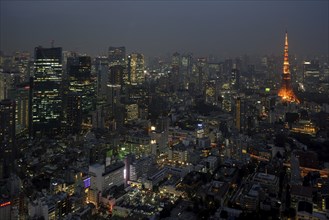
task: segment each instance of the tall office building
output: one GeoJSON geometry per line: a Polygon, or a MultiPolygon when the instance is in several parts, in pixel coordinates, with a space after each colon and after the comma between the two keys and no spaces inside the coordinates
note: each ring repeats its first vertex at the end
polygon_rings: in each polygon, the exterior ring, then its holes
{"type": "Polygon", "coordinates": [[[124,67],[120,65],[114,65],[116,66],[111,66],[110,68],[108,81],[108,85],[116,86],[121,87],[123,86],[124,82],[124,67]]]}
{"type": "Polygon", "coordinates": [[[312,61],[304,61],[303,70],[303,80],[305,84],[311,84],[318,83],[320,80],[320,68],[319,61],[315,60],[310,60],[312,61]]]}
{"type": "Polygon", "coordinates": [[[230,84],[231,89],[235,90],[239,90],[240,84],[239,86],[240,80],[240,74],[236,64],[233,64],[233,67],[231,71],[230,84]]]}
{"type": "Polygon", "coordinates": [[[5,99],[6,93],[6,87],[5,74],[4,74],[2,69],[0,69],[0,100],[5,99]]]}
{"type": "Polygon", "coordinates": [[[67,62],[67,73],[69,81],[69,91],[71,92],[80,94],[81,98],[81,107],[83,113],[87,113],[93,109],[95,97],[95,92],[94,79],[91,73],[91,58],[88,56],[78,56],[76,57],[68,57],[67,62]]]}
{"type": "Polygon", "coordinates": [[[107,57],[98,57],[95,59],[95,63],[94,63],[97,75],[96,92],[98,99],[102,100],[103,99],[107,99],[105,98],[107,95],[107,84],[109,80],[109,62],[107,57]]]}
{"type": "Polygon", "coordinates": [[[217,99],[218,93],[217,89],[218,83],[217,84],[216,80],[210,80],[205,83],[204,94],[206,103],[212,105],[217,105],[217,103],[218,97],[217,99]]]}
{"type": "Polygon", "coordinates": [[[0,179],[4,178],[8,178],[10,174],[13,170],[13,164],[15,152],[15,101],[7,99],[0,101],[0,179]]]}
{"type": "Polygon", "coordinates": [[[172,56],[171,71],[169,77],[169,84],[170,88],[174,91],[177,91],[180,86],[182,80],[180,74],[181,58],[179,53],[175,52],[172,56]]]}
{"type": "Polygon", "coordinates": [[[243,132],[245,127],[245,103],[244,99],[240,97],[236,97],[235,100],[235,125],[236,129],[240,132],[243,132]]]}
{"type": "Polygon", "coordinates": [[[8,98],[14,100],[15,100],[16,106],[16,134],[19,134],[23,132],[27,132],[30,127],[31,117],[31,113],[32,113],[30,108],[31,106],[31,91],[30,84],[31,83],[27,82],[26,83],[22,83],[18,85],[14,89],[10,89],[8,92],[8,98]]]}
{"type": "Polygon", "coordinates": [[[83,99],[80,94],[76,93],[69,93],[66,98],[67,102],[65,106],[66,120],[65,132],[68,134],[77,134],[81,131],[82,117],[82,110],[81,106],[83,101],[83,99]]]}
{"type": "Polygon", "coordinates": [[[198,81],[198,90],[202,92],[205,85],[206,81],[208,81],[208,66],[207,59],[205,58],[199,58],[197,59],[197,63],[198,81]]]}
{"type": "Polygon", "coordinates": [[[290,66],[289,62],[288,45],[288,36],[287,31],[285,35],[284,55],[283,71],[282,78],[282,82],[281,87],[278,94],[282,99],[283,102],[294,102],[299,103],[299,101],[294,92],[291,85],[291,81],[290,66]]]}
{"type": "Polygon", "coordinates": [[[109,67],[117,65],[120,65],[124,67],[126,66],[126,51],[125,47],[121,46],[123,47],[109,47],[108,54],[109,67]]]}
{"type": "Polygon", "coordinates": [[[188,87],[190,79],[192,72],[192,55],[190,54],[185,54],[187,55],[183,55],[181,60],[182,66],[182,84],[184,89],[188,89],[188,87]]]}
{"type": "Polygon", "coordinates": [[[120,65],[116,65],[110,67],[108,82],[107,86],[108,88],[108,94],[107,98],[108,100],[108,104],[112,105],[120,103],[119,102],[120,96],[124,85],[124,81],[123,77],[124,73],[124,68],[120,65]]]}
{"type": "Polygon", "coordinates": [[[128,56],[128,81],[132,84],[139,84],[143,82],[144,80],[144,55],[139,53],[133,53],[128,56]]]}
{"type": "Polygon", "coordinates": [[[33,120],[33,130],[34,134],[56,134],[60,132],[61,123],[62,103],[61,91],[62,87],[62,48],[49,48],[35,47],[35,68],[33,80],[33,95],[32,102],[33,106],[32,110],[33,120]]]}
{"type": "Polygon", "coordinates": [[[19,85],[19,74],[13,74],[9,72],[4,72],[1,68],[0,71],[0,100],[4,99],[8,99],[9,98],[8,95],[9,90],[13,89],[18,83],[19,85]]]}
{"type": "Polygon", "coordinates": [[[118,114],[118,111],[120,111],[121,101],[120,101],[123,91],[124,81],[123,77],[124,73],[124,69],[125,68],[120,65],[110,66],[109,76],[109,80],[107,86],[107,92],[108,90],[107,97],[107,103],[109,106],[109,116],[115,120],[117,122],[119,121],[118,120],[117,116],[121,114],[118,114]]]}

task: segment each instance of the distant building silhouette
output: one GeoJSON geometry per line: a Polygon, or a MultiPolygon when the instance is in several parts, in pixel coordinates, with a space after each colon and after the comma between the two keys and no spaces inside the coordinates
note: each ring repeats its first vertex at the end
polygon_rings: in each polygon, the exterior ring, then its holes
{"type": "Polygon", "coordinates": [[[108,52],[108,56],[109,66],[112,67],[110,66],[120,65],[124,67],[126,66],[126,51],[125,47],[114,47],[110,46],[108,52]]]}

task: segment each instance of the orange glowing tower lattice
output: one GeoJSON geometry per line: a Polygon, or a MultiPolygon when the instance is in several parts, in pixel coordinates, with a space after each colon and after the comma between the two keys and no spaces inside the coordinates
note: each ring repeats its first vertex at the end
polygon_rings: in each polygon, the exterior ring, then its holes
{"type": "Polygon", "coordinates": [[[285,36],[284,55],[283,71],[282,78],[282,84],[280,89],[277,95],[281,97],[283,102],[294,102],[298,103],[300,102],[294,93],[291,84],[291,76],[289,66],[290,66],[289,62],[288,47],[288,35],[286,31],[285,36]]]}

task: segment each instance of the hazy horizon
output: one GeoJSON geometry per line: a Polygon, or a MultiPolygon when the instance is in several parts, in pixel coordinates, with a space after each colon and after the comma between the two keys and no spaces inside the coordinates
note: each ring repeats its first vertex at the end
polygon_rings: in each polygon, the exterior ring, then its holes
{"type": "Polygon", "coordinates": [[[64,50],[86,53],[92,56],[101,55],[106,55],[109,46],[125,46],[127,53],[134,52],[142,53],[147,57],[163,56],[177,51],[181,53],[192,53],[197,56],[207,56],[211,54],[217,57],[233,57],[245,54],[270,54],[279,55],[283,54],[284,34],[288,29],[290,54],[297,54],[301,56],[328,55],[328,1],[184,1],[62,1],[0,1],[1,9],[0,21],[1,27],[0,50],[7,54],[17,51],[25,51],[32,52],[36,46],[50,47],[52,41],[64,50]]]}

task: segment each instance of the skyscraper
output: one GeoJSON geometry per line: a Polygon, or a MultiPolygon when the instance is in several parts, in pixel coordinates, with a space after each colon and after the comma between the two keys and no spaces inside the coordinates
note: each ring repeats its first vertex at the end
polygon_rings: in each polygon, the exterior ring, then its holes
{"type": "Polygon", "coordinates": [[[16,134],[19,134],[23,132],[27,132],[29,128],[30,124],[31,116],[31,111],[30,107],[31,101],[31,93],[30,84],[31,83],[27,82],[26,83],[22,83],[16,86],[16,88],[9,90],[8,94],[8,98],[16,101],[16,118],[15,122],[16,126],[16,134]]]}
{"type": "Polygon", "coordinates": [[[123,76],[124,78],[124,67],[123,67],[120,65],[114,65],[116,66],[111,66],[110,69],[109,74],[109,78],[108,85],[110,85],[114,86],[114,85],[119,87],[120,86],[122,87],[124,83],[123,76]]]}
{"type": "Polygon", "coordinates": [[[67,72],[69,79],[69,91],[74,93],[78,93],[81,97],[81,107],[83,113],[88,113],[93,107],[93,102],[95,99],[95,93],[94,80],[91,74],[91,58],[88,56],[79,56],[75,57],[69,57],[67,60],[67,72]]]}
{"type": "Polygon", "coordinates": [[[217,103],[217,93],[218,95],[217,88],[217,81],[215,80],[210,80],[205,83],[204,94],[206,103],[212,105],[216,105],[217,103]]]}
{"type": "Polygon", "coordinates": [[[239,97],[237,97],[235,101],[235,126],[240,133],[241,130],[241,98],[239,97]]]}
{"type": "Polygon", "coordinates": [[[120,65],[124,67],[126,66],[126,51],[125,47],[121,46],[123,47],[109,47],[108,53],[109,67],[116,65],[120,65]]]}
{"type": "Polygon", "coordinates": [[[198,82],[198,89],[201,93],[202,92],[205,84],[208,79],[208,63],[206,58],[198,58],[197,60],[197,64],[198,82]]]}
{"type": "Polygon", "coordinates": [[[15,101],[7,99],[0,101],[0,179],[9,177],[9,175],[13,168],[13,164],[15,151],[15,101]]]}
{"type": "Polygon", "coordinates": [[[129,80],[131,84],[138,84],[143,82],[144,80],[144,55],[139,53],[133,53],[128,56],[128,80],[129,80]]]}
{"type": "Polygon", "coordinates": [[[76,134],[80,132],[81,131],[82,117],[82,111],[81,104],[83,100],[80,94],[76,93],[69,93],[66,98],[67,102],[65,106],[66,119],[66,123],[65,132],[68,134],[76,134]]]}
{"type": "Polygon", "coordinates": [[[32,100],[33,108],[32,106],[33,124],[33,130],[34,134],[38,133],[45,134],[55,134],[59,132],[61,124],[62,102],[61,92],[62,80],[62,48],[49,48],[35,47],[35,68],[33,80],[33,95],[32,100]]]}
{"type": "Polygon", "coordinates": [[[236,64],[233,64],[233,67],[231,71],[230,84],[231,89],[235,90],[239,90],[240,84],[239,86],[240,80],[240,74],[236,64]]]}
{"type": "Polygon", "coordinates": [[[320,76],[320,68],[319,61],[317,60],[313,60],[309,61],[304,61],[303,70],[303,74],[304,82],[308,81],[317,82],[319,81],[320,76]]]}
{"type": "Polygon", "coordinates": [[[238,96],[234,98],[235,102],[234,110],[235,118],[234,116],[235,128],[241,133],[246,133],[247,127],[248,127],[247,122],[247,120],[248,116],[252,116],[253,114],[250,103],[247,103],[247,101],[244,96],[238,96]]]}
{"type": "Polygon", "coordinates": [[[181,81],[180,76],[180,70],[181,62],[181,58],[179,53],[175,52],[172,56],[171,71],[169,77],[169,83],[170,89],[171,87],[173,91],[177,91],[179,87],[181,81]]]}
{"type": "Polygon", "coordinates": [[[107,84],[109,80],[109,62],[107,57],[101,56],[103,57],[96,57],[94,65],[95,65],[95,67],[97,75],[96,91],[97,97],[99,100],[106,99],[107,93],[107,84]]]}
{"type": "Polygon", "coordinates": [[[286,31],[285,36],[284,55],[283,71],[282,78],[282,84],[278,94],[282,99],[283,102],[294,102],[299,103],[299,101],[295,94],[294,93],[291,84],[291,76],[289,66],[290,66],[289,62],[288,45],[288,35],[286,31]]]}
{"type": "Polygon", "coordinates": [[[125,68],[120,65],[110,66],[108,85],[107,83],[107,104],[109,105],[110,109],[109,113],[111,118],[115,118],[118,114],[117,112],[119,111],[118,108],[121,104],[120,99],[121,98],[124,81],[123,79],[124,69],[125,68]]]}
{"type": "Polygon", "coordinates": [[[183,55],[182,58],[181,62],[182,64],[182,84],[184,89],[188,89],[188,86],[189,82],[192,72],[192,55],[190,54],[185,54],[187,55],[183,55]]]}

